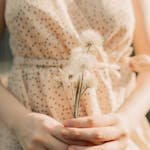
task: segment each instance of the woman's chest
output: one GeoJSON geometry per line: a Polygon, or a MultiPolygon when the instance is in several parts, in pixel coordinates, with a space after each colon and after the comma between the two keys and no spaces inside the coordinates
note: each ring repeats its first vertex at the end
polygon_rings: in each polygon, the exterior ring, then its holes
{"type": "Polygon", "coordinates": [[[45,14],[49,15],[49,17],[56,17],[63,19],[62,17],[66,15],[68,15],[71,20],[75,22],[76,21],[81,21],[76,23],[79,23],[83,21],[84,21],[90,24],[101,22],[101,24],[105,23],[105,25],[110,24],[108,23],[115,24],[119,24],[124,18],[124,22],[128,20],[129,21],[133,19],[133,14],[131,0],[123,0],[125,1],[119,0],[68,0],[31,0],[7,0],[6,7],[6,19],[12,19],[18,16],[18,15],[22,15],[22,17],[24,17],[28,15],[33,16],[33,17],[41,13],[44,15],[45,14]]]}
{"type": "MultiPolygon", "coordinates": [[[[44,28],[48,26],[48,22],[52,22],[56,32],[60,29],[57,28],[63,29],[70,34],[74,29],[79,33],[87,29],[91,28],[100,32],[101,34],[106,40],[118,32],[125,35],[129,29],[131,34],[134,30],[135,20],[131,2],[131,0],[91,0],[35,0],[7,0],[6,7],[6,22],[9,27],[13,26],[17,27],[16,23],[18,23],[18,29],[20,23],[26,24],[29,29],[32,25],[39,30],[40,30],[36,24],[41,24],[44,28]]],[[[124,35],[120,35],[120,37],[124,35]]]]}

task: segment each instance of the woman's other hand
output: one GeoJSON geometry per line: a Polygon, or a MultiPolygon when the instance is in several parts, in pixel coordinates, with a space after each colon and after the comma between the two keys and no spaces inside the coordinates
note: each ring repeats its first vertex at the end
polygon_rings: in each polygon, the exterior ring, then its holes
{"type": "Polygon", "coordinates": [[[76,150],[87,150],[85,149],[92,150],[98,150],[102,149],[104,150],[111,149],[120,150],[124,150],[126,149],[128,145],[129,129],[128,124],[127,126],[126,120],[123,120],[122,116],[121,116],[114,114],[109,114],[107,115],[103,115],[99,117],[85,117],[74,119],[67,120],[64,122],[64,126],[67,127],[66,132],[64,132],[64,138],[72,140],[78,140],[87,141],[93,144],[93,146],[70,146],[69,149],[70,150],[74,148],[75,149],[76,147],[76,150]]]}

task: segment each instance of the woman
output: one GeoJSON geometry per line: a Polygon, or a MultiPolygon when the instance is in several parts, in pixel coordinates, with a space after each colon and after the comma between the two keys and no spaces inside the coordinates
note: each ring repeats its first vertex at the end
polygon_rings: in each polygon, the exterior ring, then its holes
{"type": "MultiPolygon", "coordinates": [[[[114,150],[129,149],[134,150],[139,149],[146,150],[150,149],[148,141],[149,135],[149,128],[144,116],[148,111],[150,104],[150,94],[149,90],[150,86],[150,49],[150,43],[149,20],[147,16],[149,15],[149,0],[117,0],[119,1],[111,0],[50,0],[42,1],[38,0],[34,1],[26,0],[0,0],[0,30],[1,36],[4,29],[5,20],[10,33],[10,44],[14,57],[14,64],[9,78],[8,91],[2,86],[0,86],[0,117],[1,121],[0,142],[0,150],[19,150],[23,149],[28,150],[68,150],[75,149],[80,150],[109,149],[114,150]],[[72,107],[62,87],[58,87],[57,83],[54,79],[58,72],[59,68],[63,68],[66,62],[69,58],[71,49],[80,46],[80,36],[82,32],[91,29],[100,34],[103,39],[104,52],[109,59],[110,64],[115,63],[121,68],[118,70],[112,69],[96,70],[98,83],[97,96],[98,99],[97,106],[101,111],[101,115],[94,116],[89,110],[82,99],[78,119],[72,119],[72,107]],[[131,57],[132,50],[131,45],[133,42],[137,56],[131,57]],[[107,78],[105,78],[104,70],[107,70],[107,78]],[[138,72],[137,77],[135,72],[138,72]]],[[[91,109],[96,109],[91,106],[91,109]]]]}

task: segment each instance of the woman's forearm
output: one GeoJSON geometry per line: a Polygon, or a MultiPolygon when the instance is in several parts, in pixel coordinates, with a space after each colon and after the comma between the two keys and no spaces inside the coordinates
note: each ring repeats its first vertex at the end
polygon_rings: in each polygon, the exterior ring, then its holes
{"type": "Polygon", "coordinates": [[[6,126],[12,130],[13,130],[16,125],[17,125],[18,121],[22,121],[20,120],[30,111],[28,110],[18,102],[18,100],[10,93],[12,92],[10,92],[0,84],[0,120],[4,122],[6,126]]]}
{"type": "MultiPolygon", "coordinates": [[[[20,104],[17,100],[8,90],[3,87],[1,83],[0,84],[0,120],[4,122],[8,127],[12,129],[18,122],[23,116],[24,115],[28,112],[28,110],[20,104]]],[[[5,21],[4,17],[5,9],[5,0],[0,0],[0,42],[5,28],[5,21]]]]}
{"type": "Polygon", "coordinates": [[[143,117],[148,111],[150,107],[150,73],[140,73],[138,76],[137,80],[137,84],[136,87],[132,93],[127,99],[123,105],[119,110],[118,113],[120,114],[127,119],[131,128],[135,128],[141,120],[143,117]]]}
{"type": "MultiPolygon", "coordinates": [[[[126,100],[123,106],[119,109],[118,113],[122,115],[129,120],[130,125],[132,125],[131,127],[135,128],[136,125],[140,122],[143,117],[148,111],[150,107],[150,72],[142,72],[144,73],[139,73],[137,81],[136,87],[132,93],[126,100]]],[[[135,51],[136,55],[141,54],[145,54],[149,55],[150,53],[150,30],[149,25],[150,21],[148,15],[149,17],[150,9],[150,5],[148,5],[149,1],[147,0],[132,0],[133,4],[134,11],[135,13],[136,23],[134,37],[134,43],[135,51]]]]}

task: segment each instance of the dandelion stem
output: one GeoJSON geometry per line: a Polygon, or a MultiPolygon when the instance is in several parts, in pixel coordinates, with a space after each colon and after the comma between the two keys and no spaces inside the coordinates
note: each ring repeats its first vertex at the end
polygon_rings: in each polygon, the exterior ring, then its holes
{"type": "Polygon", "coordinates": [[[74,103],[74,108],[73,117],[76,118],[77,118],[77,105],[78,101],[77,103],[78,99],[78,95],[80,84],[80,75],[77,83],[76,93],[74,103]]]}
{"type": "Polygon", "coordinates": [[[73,117],[76,118],[78,117],[79,109],[81,94],[83,86],[83,76],[84,76],[82,72],[81,76],[79,76],[78,82],[77,86],[75,99],[74,108],[73,117]]]}

